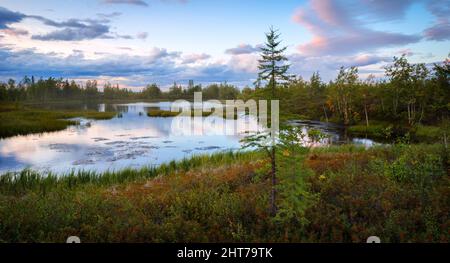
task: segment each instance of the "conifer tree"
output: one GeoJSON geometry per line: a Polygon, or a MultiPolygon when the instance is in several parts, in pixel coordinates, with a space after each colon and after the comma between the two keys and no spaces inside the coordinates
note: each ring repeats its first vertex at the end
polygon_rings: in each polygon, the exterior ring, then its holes
{"type": "Polygon", "coordinates": [[[259,62],[258,70],[259,68],[258,81],[264,80],[268,82],[268,86],[271,90],[272,99],[275,99],[275,92],[277,83],[287,81],[289,78],[287,74],[290,65],[285,63],[288,60],[284,53],[287,47],[280,47],[281,41],[277,39],[279,39],[280,35],[277,30],[273,29],[273,27],[270,27],[270,31],[266,33],[266,42],[264,47],[261,47],[261,59],[257,62],[259,62]]]}
{"type": "MultiPolygon", "coordinates": [[[[266,41],[265,46],[261,48],[261,57],[258,68],[259,72],[257,82],[258,84],[262,81],[268,81],[268,87],[271,91],[271,100],[276,99],[276,90],[277,84],[288,80],[287,72],[290,65],[286,63],[287,57],[283,54],[287,47],[280,47],[281,41],[279,40],[280,34],[271,26],[269,32],[265,34],[266,36],[266,41]]],[[[276,199],[277,176],[276,175],[276,143],[273,136],[270,137],[272,142],[268,146],[263,144],[270,158],[271,164],[271,177],[272,185],[270,201],[271,213],[274,217],[277,212],[276,199]]],[[[257,136],[254,138],[249,139],[251,145],[260,145],[260,139],[268,139],[264,136],[257,136]]]]}

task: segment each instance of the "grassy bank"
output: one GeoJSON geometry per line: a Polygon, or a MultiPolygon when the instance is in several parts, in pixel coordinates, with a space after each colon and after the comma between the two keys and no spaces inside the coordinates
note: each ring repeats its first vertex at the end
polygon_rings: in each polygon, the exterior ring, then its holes
{"type": "Polygon", "coordinates": [[[78,117],[81,117],[89,119],[94,119],[98,120],[103,119],[109,119],[115,116],[116,113],[112,112],[80,111],[58,110],[46,110],[23,107],[15,105],[2,105],[0,108],[0,138],[3,138],[18,135],[22,135],[63,130],[69,126],[77,123],[76,121],[67,119],[78,117]]]}
{"type": "MultiPolygon", "coordinates": [[[[147,116],[152,117],[161,117],[165,118],[170,117],[175,117],[180,115],[180,112],[175,112],[168,110],[164,110],[152,109],[147,112],[147,116]]],[[[206,117],[210,116],[214,113],[208,111],[208,112],[197,110],[192,110],[190,116],[199,116],[206,117]]],[[[230,117],[237,120],[238,115],[235,111],[234,116],[230,117]]],[[[225,119],[229,118],[228,117],[225,111],[222,116],[225,119]]]]}
{"type": "Polygon", "coordinates": [[[422,142],[433,143],[442,142],[445,137],[449,138],[450,132],[450,125],[446,122],[441,122],[440,124],[432,126],[430,125],[420,125],[418,124],[411,127],[404,124],[397,124],[385,122],[374,122],[367,126],[363,124],[349,126],[347,130],[349,134],[356,136],[362,136],[370,138],[385,140],[401,139],[401,138],[410,140],[414,142],[422,142]]]}
{"type": "Polygon", "coordinates": [[[367,126],[364,124],[353,125],[348,127],[347,130],[350,135],[368,137],[368,138],[381,139],[390,139],[393,134],[393,126],[388,123],[374,123],[367,126]]]}
{"type": "Polygon", "coordinates": [[[385,242],[448,242],[450,238],[449,180],[447,154],[440,145],[395,145],[368,149],[352,146],[321,148],[302,153],[303,167],[295,176],[303,176],[304,180],[287,180],[280,166],[279,213],[276,217],[270,217],[268,200],[270,191],[270,180],[268,176],[268,162],[260,153],[224,153],[211,156],[200,156],[178,162],[173,162],[160,167],[101,174],[89,173],[70,174],[64,177],[25,172],[3,176],[0,182],[0,241],[11,242],[63,242],[69,235],[78,235],[83,242],[192,242],[243,242],[364,242],[368,236],[377,235],[385,242]],[[290,189],[291,196],[282,195],[286,189],[290,189]]]}

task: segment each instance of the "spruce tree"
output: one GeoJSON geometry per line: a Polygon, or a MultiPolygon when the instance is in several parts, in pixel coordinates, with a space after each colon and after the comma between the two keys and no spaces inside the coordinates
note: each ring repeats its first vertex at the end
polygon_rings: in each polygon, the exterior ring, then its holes
{"type": "Polygon", "coordinates": [[[261,57],[258,68],[259,69],[258,78],[257,82],[263,80],[268,82],[268,86],[271,90],[272,99],[275,99],[275,92],[277,83],[280,82],[280,83],[289,79],[287,72],[290,66],[291,65],[284,63],[288,60],[284,53],[287,47],[280,47],[281,41],[277,39],[279,39],[280,35],[277,30],[273,29],[273,27],[270,27],[269,32],[266,33],[266,41],[265,46],[261,47],[261,57]]]}
{"type": "MultiPolygon", "coordinates": [[[[275,94],[277,84],[288,80],[287,72],[290,65],[286,64],[287,58],[283,53],[288,47],[280,47],[281,41],[279,40],[280,34],[271,26],[269,32],[265,34],[266,36],[266,41],[265,46],[261,48],[261,57],[258,68],[259,70],[258,78],[257,82],[260,84],[261,80],[268,81],[268,87],[271,91],[271,99],[277,99],[275,94]]],[[[272,185],[270,203],[271,213],[274,217],[277,212],[276,197],[277,176],[276,175],[276,142],[273,136],[271,136],[271,142],[270,147],[266,148],[270,158],[271,164],[271,177],[272,185]]]]}

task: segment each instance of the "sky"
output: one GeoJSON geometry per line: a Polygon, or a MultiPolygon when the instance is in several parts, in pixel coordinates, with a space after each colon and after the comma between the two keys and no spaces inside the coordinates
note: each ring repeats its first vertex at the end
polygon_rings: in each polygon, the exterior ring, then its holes
{"type": "Polygon", "coordinates": [[[81,82],[91,79],[98,80],[99,84],[106,82],[137,90],[153,82],[165,88],[175,82],[185,85],[191,79],[200,84],[226,82],[240,86],[251,85],[257,76],[259,48],[265,41],[265,34],[271,25],[278,29],[291,67],[289,72],[307,79],[317,70],[325,82],[334,79],[340,67],[358,66],[361,78],[371,75],[382,78],[385,65],[391,62],[393,57],[405,54],[411,63],[434,63],[444,61],[450,52],[450,0],[232,0],[0,0],[0,81],[6,81],[10,78],[20,80],[24,76],[68,78],[81,82]]]}

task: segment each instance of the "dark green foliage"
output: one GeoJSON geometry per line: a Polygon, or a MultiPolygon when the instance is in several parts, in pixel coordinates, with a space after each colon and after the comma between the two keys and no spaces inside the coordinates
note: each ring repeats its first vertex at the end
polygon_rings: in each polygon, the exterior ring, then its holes
{"type": "Polygon", "coordinates": [[[257,82],[258,84],[262,81],[268,81],[268,88],[270,88],[272,97],[274,100],[275,96],[275,91],[277,84],[289,80],[289,77],[286,75],[290,65],[286,64],[287,58],[284,53],[287,47],[278,47],[282,42],[278,40],[280,36],[275,29],[271,27],[268,33],[266,33],[266,42],[264,47],[261,47],[261,59],[257,62],[259,62],[258,68],[259,70],[257,82]]]}

